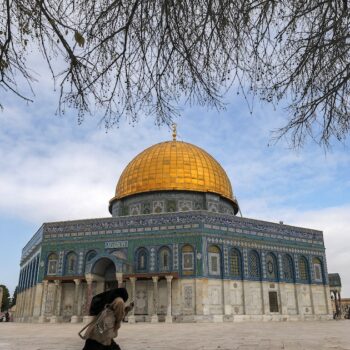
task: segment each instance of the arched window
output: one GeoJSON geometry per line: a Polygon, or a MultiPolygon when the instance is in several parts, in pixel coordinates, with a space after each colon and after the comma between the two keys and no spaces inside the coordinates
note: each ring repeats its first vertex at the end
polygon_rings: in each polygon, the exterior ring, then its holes
{"type": "Polygon", "coordinates": [[[140,248],[137,252],[136,258],[137,260],[136,262],[138,271],[147,271],[148,255],[146,248],[140,248]]]}
{"type": "Polygon", "coordinates": [[[168,247],[164,247],[160,249],[158,257],[160,271],[169,271],[170,269],[170,250],[168,247]]]}
{"type": "Polygon", "coordinates": [[[284,254],[282,258],[282,265],[283,275],[283,279],[287,281],[294,281],[294,274],[293,261],[290,255],[286,254],[284,254]]]}
{"type": "Polygon", "coordinates": [[[85,257],[85,271],[87,266],[87,265],[97,254],[98,253],[94,250],[89,250],[91,251],[88,251],[85,257]]]}
{"type": "Polygon", "coordinates": [[[312,260],[314,276],[314,280],[317,282],[322,282],[323,280],[322,267],[322,263],[320,259],[316,257],[315,256],[312,260]]]}
{"type": "Polygon", "coordinates": [[[270,253],[268,254],[267,254],[265,259],[266,269],[266,275],[268,279],[273,280],[277,280],[278,276],[277,264],[277,260],[274,254],[270,253]]]}
{"type": "Polygon", "coordinates": [[[187,244],[182,247],[182,265],[183,273],[188,275],[189,274],[193,274],[194,272],[194,249],[191,245],[187,244]]]}
{"type": "Polygon", "coordinates": [[[89,251],[86,255],[86,262],[90,262],[97,254],[98,253],[94,250],[89,251]]]}
{"type": "Polygon", "coordinates": [[[49,275],[55,275],[57,274],[58,258],[57,254],[53,253],[48,256],[47,273],[49,275]]]}
{"type": "Polygon", "coordinates": [[[232,276],[241,276],[241,258],[240,253],[237,249],[233,248],[231,251],[230,258],[230,272],[232,276]]]}
{"type": "Polygon", "coordinates": [[[209,274],[214,275],[220,275],[221,273],[221,263],[220,265],[221,259],[221,252],[219,247],[213,245],[211,246],[210,246],[208,250],[209,270],[209,274]]]}
{"type": "Polygon", "coordinates": [[[299,261],[299,274],[300,280],[307,281],[309,281],[309,268],[307,260],[304,256],[300,256],[299,261]]]}
{"type": "Polygon", "coordinates": [[[249,268],[249,275],[250,277],[259,278],[261,277],[261,272],[260,261],[258,253],[255,251],[250,251],[249,256],[248,262],[249,268]]]}
{"type": "Polygon", "coordinates": [[[73,252],[71,252],[67,254],[65,264],[65,274],[68,275],[73,275],[76,273],[77,261],[77,255],[73,252]]]}

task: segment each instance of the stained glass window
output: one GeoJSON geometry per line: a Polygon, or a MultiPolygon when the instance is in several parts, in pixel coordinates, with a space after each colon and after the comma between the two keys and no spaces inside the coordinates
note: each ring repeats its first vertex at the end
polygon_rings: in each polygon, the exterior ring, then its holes
{"type": "Polygon", "coordinates": [[[162,258],[162,264],[164,269],[169,269],[169,253],[166,251],[164,251],[162,258]]]}
{"type": "Polygon", "coordinates": [[[294,280],[293,265],[293,261],[291,257],[289,255],[285,254],[286,255],[283,255],[282,261],[283,279],[286,280],[290,281],[294,280]]]}
{"type": "Polygon", "coordinates": [[[314,274],[314,280],[318,282],[322,282],[323,278],[322,277],[322,265],[320,259],[316,258],[314,258],[312,259],[314,274]]]}
{"type": "Polygon", "coordinates": [[[183,270],[187,270],[188,273],[194,270],[194,250],[192,246],[190,245],[184,245],[182,248],[182,266],[183,270]]]}
{"type": "Polygon", "coordinates": [[[74,252],[69,252],[71,253],[67,254],[66,259],[65,269],[65,273],[71,275],[75,273],[76,271],[77,256],[76,255],[74,252]]]}
{"type": "Polygon", "coordinates": [[[272,279],[277,279],[277,262],[276,257],[272,254],[270,253],[266,255],[265,264],[266,262],[266,272],[267,278],[272,279]]]}
{"type": "Polygon", "coordinates": [[[256,251],[251,251],[249,254],[249,275],[252,277],[260,277],[260,262],[258,254],[256,251]]]}
{"type": "Polygon", "coordinates": [[[170,269],[170,253],[169,248],[164,247],[164,248],[161,249],[159,253],[159,266],[160,270],[165,271],[171,270],[170,269]]]}
{"type": "Polygon", "coordinates": [[[144,254],[140,254],[139,261],[139,267],[140,269],[144,269],[146,264],[145,263],[145,256],[144,254]]]}
{"type": "Polygon", "coordinates": [[[144,248],[142,248],[138,250],[137,257],[137,269],[143,271],[147,270],[147,255],[148,257],[147,250],[144,248]]]}
{"type": "Polygon", "coordinates": [[[308,281],[309,279],[308,263],[305,257],[301,256],[299,259],[299,276],[301,280],[308,281]]]}
{"type": "Polygon", "coordinates": [[[48,260],[48,275],[53,275],[57,274],[57,266],[58,258],[56,254],[53,253],[49,255],[48,260]]]}
{"type": "Polygon", "coordinates": [[[221,256],[219,247],[215,246],[210,246],[208,250],[209,266],[209,273],[213,275],[220,275],[221,271],[220,264],[220,258],[221,256]]]}
{"type": "Polygon", "coordinates": [[[240,260],[240,254],[238,250],[237,249],[233,249],[231,250],[230,261],[230,269],[231,275],[235,276],[239,276],[241,275],[240,260]]]}

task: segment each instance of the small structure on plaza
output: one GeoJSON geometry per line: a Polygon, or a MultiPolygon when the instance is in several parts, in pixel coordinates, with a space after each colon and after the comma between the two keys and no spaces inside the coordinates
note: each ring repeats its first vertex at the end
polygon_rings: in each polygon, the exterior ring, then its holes
{"type": "Polygon", "coordinates": [[[336,319],[342,318],[341,317],[342,312],[341,307],[341,279],[339,274],[337,273],[331,273],[328,275],[329,279],[329,283],[331,295],[332,304],[333,308],[333,318],[336,319]]]}
{"type": "Polygon", "coordinates": [[[20,321],[80,322],[88,313],[90,301],[95,294],[119,286],[125,286],[136,306],[128,318],[128,322],[145,321],[156,322],[215,321],[329,319],[332,315],[324,241],[322,231],[291,226],[236,216],[239,211],[239,204],[233,193],[230,181],[225,171],[215,159],[202,149],[189,143],[177,141],[175,130],[173,140],[154,145],[137,155],[126,167],[117,183],[115,195],[109,202],[109,210],[113,217],[106,218],[44,223],[23,249],[15,320],[20,321]]]}
{"type": "Polygon", "coordinates": [[[329,283],[331,295],[332,304],[333,308],[333,317],[334,319],[338,319],[345,318],[350,319],[350,299],[348,298],[342,298],[341,295],[341,289],[342,287],[340,275],[337,273],[331,273],[328,275],[329,279],[329,283]]]}

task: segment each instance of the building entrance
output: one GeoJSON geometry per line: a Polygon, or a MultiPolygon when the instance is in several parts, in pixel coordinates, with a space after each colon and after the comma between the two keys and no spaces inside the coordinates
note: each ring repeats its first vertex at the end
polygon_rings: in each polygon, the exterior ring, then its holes
{"type": "Polygon", "coordinates": [[[96,262],[92,270],[92,273],[99,276],[100,277],[102,277],[104,290],[105,291],[116,288],[118,287],[118,283],[116,277],[116,269],[115,265],[113,261],[107,258],[102,258],[96,262]]]}
{"type": "Polygon", "coordinates": [[[105,291],[116,288],[118,287],[118,283],[116,279],[116,270],[115,266],[113,262],[111,262],[106,268],[104,276],[105,283],[104,286],[105,291]]]}

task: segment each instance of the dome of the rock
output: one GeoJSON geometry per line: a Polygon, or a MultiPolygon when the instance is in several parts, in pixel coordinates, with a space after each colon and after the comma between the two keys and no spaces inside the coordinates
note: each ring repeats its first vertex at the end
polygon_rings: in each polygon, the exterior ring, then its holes
{"type": "Polygon", "coordinates": [[[202,149],[192,144],[175,140],[171,141],[159,143],[148,148],[135,157],[127,166],[121,175],[116,187],[115,196],[111,199],[110,203],[133,195],[158,191],[187,191],[216,194],[232,203],[235,214],[238,210],[238,205],[233,193],[230,181],[226,173],[219,163],[210,155],[202,149]]]}

